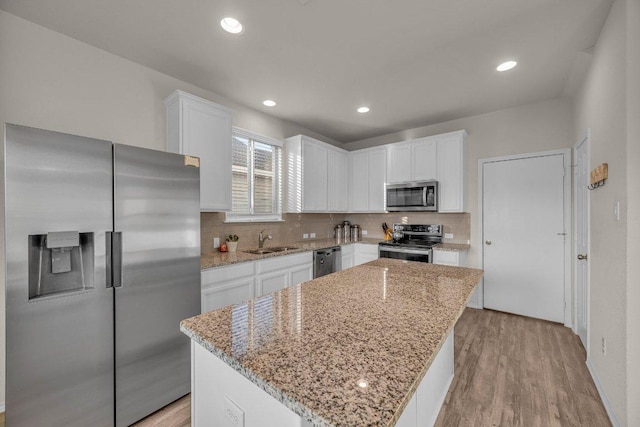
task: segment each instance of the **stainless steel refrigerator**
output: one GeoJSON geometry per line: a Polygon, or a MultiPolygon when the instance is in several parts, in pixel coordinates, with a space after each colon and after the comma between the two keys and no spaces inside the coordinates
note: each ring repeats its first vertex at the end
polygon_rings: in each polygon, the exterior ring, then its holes
{"type": "Polygon", "coordinates": [[[179,322],[200,312],[200,245],[199,170],[190,157],[9,124],[5,126],[4,166],[6,293],[6,422],[8,427],[31,426],[127,426],[190,392],[190,350],[188,338],[179,332],[179,322]]]}

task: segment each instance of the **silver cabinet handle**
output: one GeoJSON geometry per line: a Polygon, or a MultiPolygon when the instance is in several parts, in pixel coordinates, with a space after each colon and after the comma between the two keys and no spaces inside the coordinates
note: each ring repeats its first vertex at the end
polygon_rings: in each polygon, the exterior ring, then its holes
{"type": "Polygon", "coordinates": [[[491,245],[492,244],[491,240],[486,240],[485,243],[487,245],[491,245]]]}
{"type": "Polygon", "coordinates": [[[588,258],[587,254],[578,254],[577,257],[578,260],[587,260],[588,258]]]}

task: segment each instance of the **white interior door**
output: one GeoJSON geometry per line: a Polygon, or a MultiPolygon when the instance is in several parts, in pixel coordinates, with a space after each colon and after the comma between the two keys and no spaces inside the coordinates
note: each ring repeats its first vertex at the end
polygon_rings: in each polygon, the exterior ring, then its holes
{"type": "Polygon", "coordinates": [[[589,156],[589,141],[587,137],[585,140],[580,143],[576,149],[576,160],[577,158],[575,189],[576,201],[576,249],[577,259],[575,260],[576,266],[576,332],[580,338],[585,349],[588,349],[589,295],[588,261],[587,257],[589,245],[589,190],[586,188],[589,183],[589,171],[590,167],[589,156]]]}
{"type": "Polygon", "coordinates": [[[483,163],[483,207],[484,306],[488,308],[558,322],[564,322],[564,240],[565,236],[564,215],[564,154],[553,154],[483,163]]]}

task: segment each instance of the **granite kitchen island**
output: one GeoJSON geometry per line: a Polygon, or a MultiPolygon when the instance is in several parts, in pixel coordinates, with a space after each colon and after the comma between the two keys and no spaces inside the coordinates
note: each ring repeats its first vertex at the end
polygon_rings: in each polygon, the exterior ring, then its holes
{"type": "Polygon", "coordinates": [[[323,277],[242,303],[184,320],[180,329],[192,339],[192,422],[196,427],[205,425],[254,426],[412,426],[433,424],[453,376],[453,328],[482,276],[481,270],[386,259],[378,260],[323,277]]]}

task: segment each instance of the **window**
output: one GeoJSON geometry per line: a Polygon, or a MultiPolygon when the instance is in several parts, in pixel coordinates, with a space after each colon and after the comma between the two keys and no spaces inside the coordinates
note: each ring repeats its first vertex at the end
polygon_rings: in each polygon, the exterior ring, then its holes
{"type": "Polygon", "coordinates": [[[232,211],[226,214],[227,221],[281,221],[282,177],[282,142],[243,130],[234,127],[232,142],[232,211]]]}

